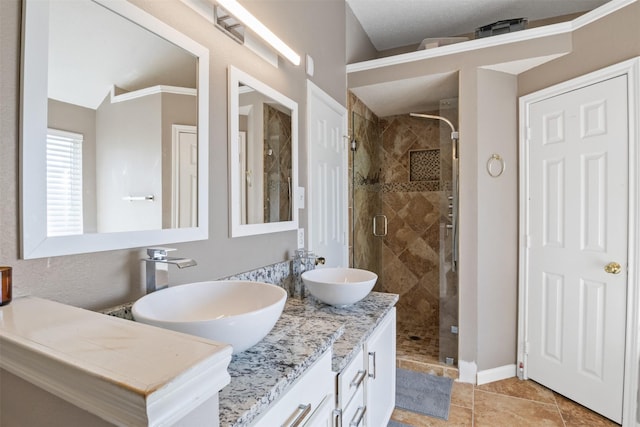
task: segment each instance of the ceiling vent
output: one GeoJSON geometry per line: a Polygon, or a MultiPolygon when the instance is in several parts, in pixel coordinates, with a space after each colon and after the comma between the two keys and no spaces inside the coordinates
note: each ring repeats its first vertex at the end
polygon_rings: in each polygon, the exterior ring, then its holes
{"type": "Polygon", "coordinates": [[[478,27],[475,31],[475,38],[481,38],[493,36],[522,30],[526,29],[527,24],[528,22],[527,18],[517,18],[511,19],[498,21],[484,26],[478,27]]]}

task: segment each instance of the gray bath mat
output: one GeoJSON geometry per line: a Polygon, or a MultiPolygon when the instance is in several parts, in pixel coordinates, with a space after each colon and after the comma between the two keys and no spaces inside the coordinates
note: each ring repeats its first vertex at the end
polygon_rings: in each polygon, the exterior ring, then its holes
{"type": "Polygon", "coordinates": [[[412,427],[410,426],[405,424],[392,420],[390,420],[387,426],[388,427],[412,427]]]}
{"type": "Polygon", "coordinates": [[[448,420],[453,380],[449,378],[416,372],[403,369],[397,367],[396,386],[396,407],[418,413],[446,420],[448,420]]]}

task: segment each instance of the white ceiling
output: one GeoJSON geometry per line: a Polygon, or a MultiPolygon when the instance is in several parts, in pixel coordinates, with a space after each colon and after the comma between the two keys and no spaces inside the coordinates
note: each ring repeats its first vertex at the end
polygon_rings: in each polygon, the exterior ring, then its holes
{"type": "Polygon", "coordinates": [[[378,117],[385,117],[393,115],[427,111],[438,109],[440,100],[458,97],[458,72],[450,72],[452,73],[433,74],[425,76],[359,87],[351,89],[353,93],[365,103],[378,117]]]}
{"type": "Polygon", "coordinates": [[[378,51],[420,43],[424,38],[448,37],[471,33],[478,27],[502,20],[516,18],[526,18],[531,21],[591,10],[608,2],[608,0],[346,0],[375,47],[378,51]]]}

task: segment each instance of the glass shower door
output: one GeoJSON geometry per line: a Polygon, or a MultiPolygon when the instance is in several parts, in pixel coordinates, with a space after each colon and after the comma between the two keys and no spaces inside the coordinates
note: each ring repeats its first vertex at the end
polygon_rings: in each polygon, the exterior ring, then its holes
{"type": "Polygon", "coordinates": [[[380,180],[381,164],[380,156],[381,134],[376,123],[354,112],[352,116],[351,142],[352,194],[352,266],[377,273],[379,278],[374,290],[382,290],[382,241],[386,226],[385,219],[383,218],[380,180]]]}
{"type": "MultiPolygon", "coordinates": [[[[439,270],[440,278],[439,325],[439,358],[440,362],[451,365],[457,365],[458,349],[458,275],[456,265],[457,261],[454,257],[454,240],[457,240],[457,236],[453,236],[454,230],[453,224],[455,211],[454,200],[457,189],[458,164],[455,158],[451,130],[447,125],[441,122],[440,135],[441,171],[441,179],[442,185],[440,193],[441,212],[446,212],[446,215],[441,215],[440,230],[440,266],[439,270]]],[[[449,119],[457,128],[458,104],[457,98],[442,100],[440,104],[440,115],[449,119]]]]}

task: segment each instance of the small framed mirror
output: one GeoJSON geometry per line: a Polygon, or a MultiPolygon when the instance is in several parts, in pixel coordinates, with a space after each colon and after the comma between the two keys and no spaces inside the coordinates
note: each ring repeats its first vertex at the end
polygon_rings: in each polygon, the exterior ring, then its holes
{"type": "Polygon", "coordinates": [[[22,254],[25,259],[111,250],[207,239],[208,235],[208,164],[209,50],[125,0],[24,0],[24,23],[22,85],[21,173],[22,254]]]}
{"type": "Polygon", "coordinates": [[[235,237],[298,229],[298,212],[294,195],[298,184],[298,108],[297,103],[246,73],[234,67],[229,67],[229,154],[230,192],[230,236],[235,237]]]}

